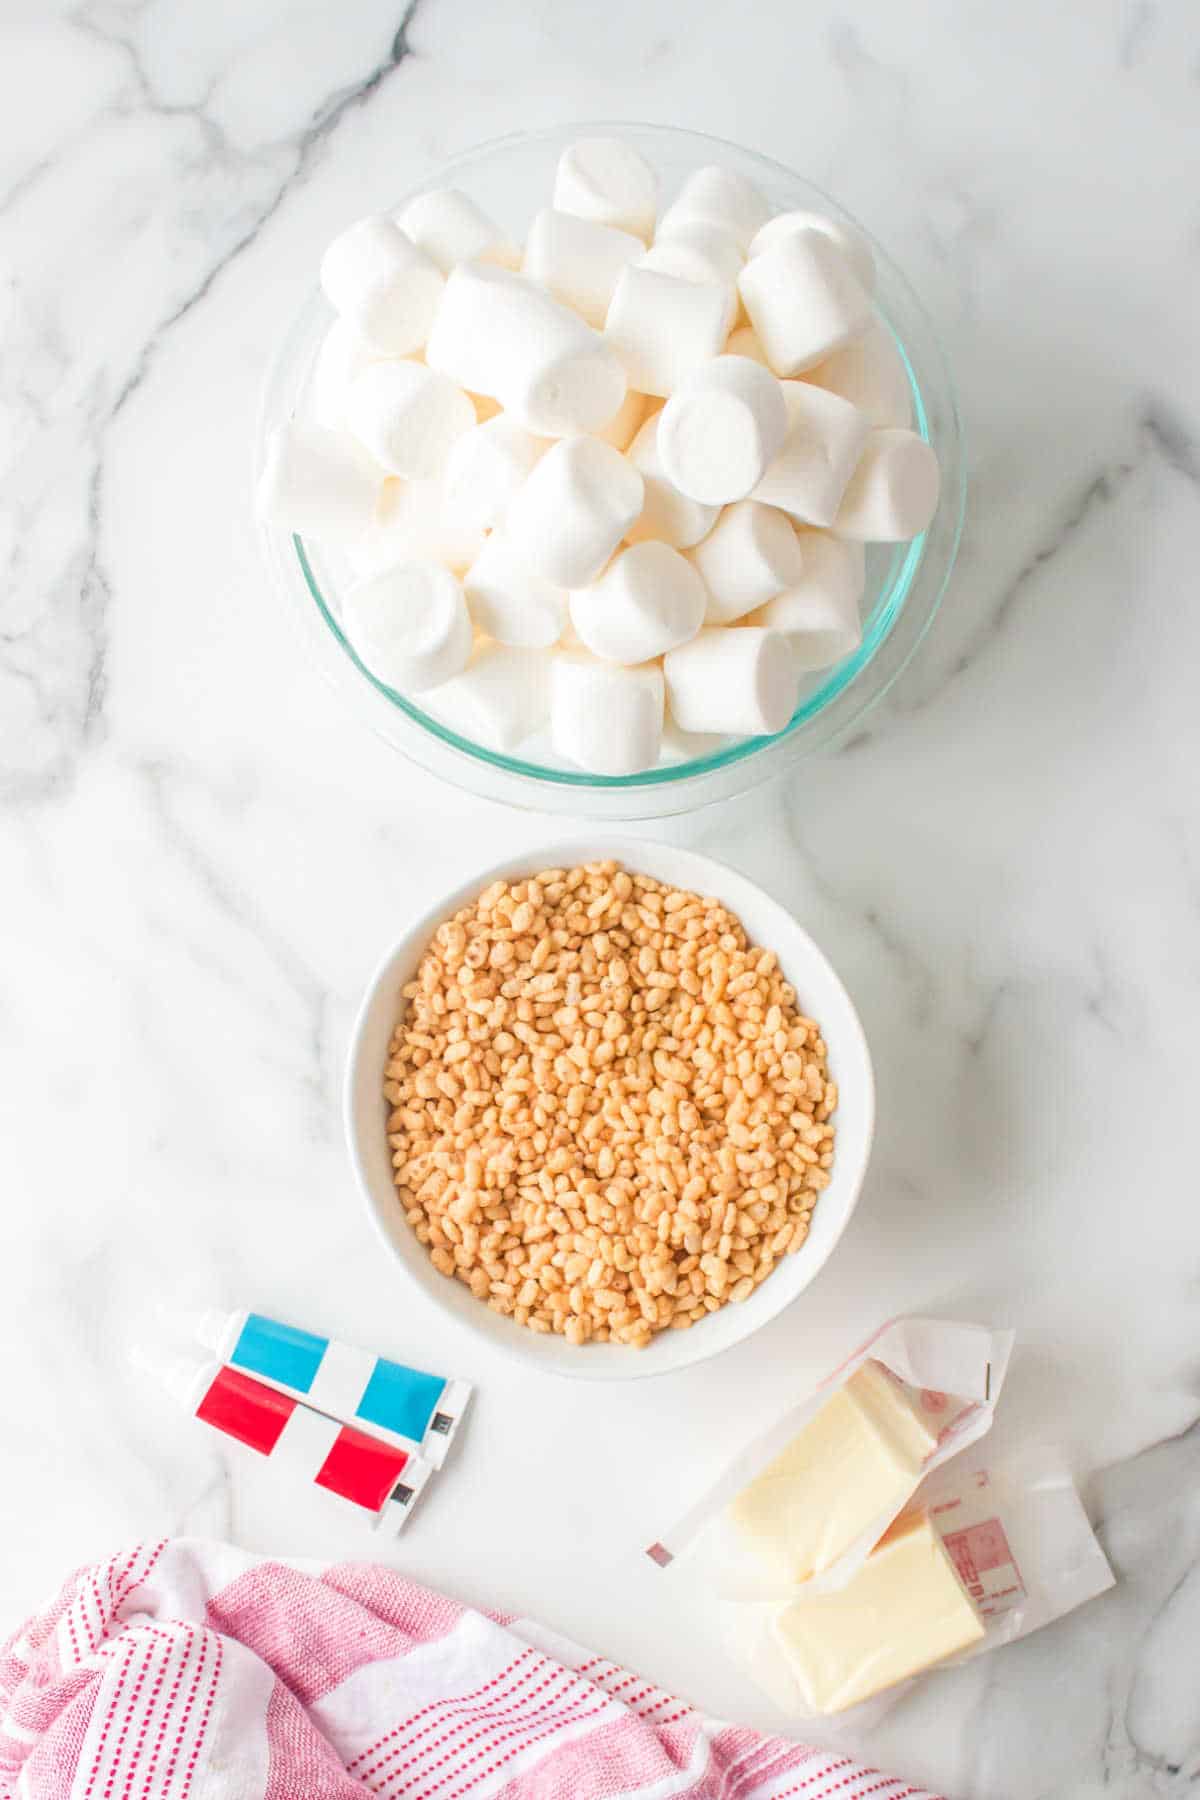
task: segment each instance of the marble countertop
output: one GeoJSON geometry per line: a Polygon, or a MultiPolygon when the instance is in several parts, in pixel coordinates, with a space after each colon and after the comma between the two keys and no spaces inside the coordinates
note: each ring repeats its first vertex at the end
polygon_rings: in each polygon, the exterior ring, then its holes
{"type": "Polygon", "coordinates": [[[20,5],[4,8],[0,164],[0,551],[5,569],[0,636],[0,1136],[4,1479],[0,1486],[0,1631],[89,1555],[162,1531],[221,1532],[250,1547],[325,1558],[375,1550],[321,1495],[293,1496],[148,1393],[128,1355],[155,1302],[253,1303],[470,1374],[481,1393],[469,1438],[425,1516],[388,1555],[414,1574],[480,1603],[526,1610],[725,1714],[772,1722],[769,1710],[713,1646],[692,1640],[670,1590],[637,1552],[737,1446],[888,1314],[916,1308],[1011,1323],[1020,1335],[997,1440],[1058,1446],[1077,1471],[1120,1581],[1114,1592],[1038,1636],[926,1683],[853,1749],[965,1800],[1189,1793],[1200,1770],[1200,1432],[1195,1041],[1200,995],[1196,549],[1200,510],[1196,167],[1200,164],[1200,32],[1194,9],[1165,0],[967,8],[947,0],[735,7],[656,0],[197,5],[20,5]],[[523,125],[623,115],[704,128],[776,155],[837,193],[891,248],[944,328],[970,437],[973,490],[967,538],[949,601],[915,664],[850,747],[746,802],[656,830],[731,860],[797,911],[842,972],[862,1009],[880,1078],[880,1135],[864,1198],[844,1245],[802,1303],[718,1363],[655,1382],[579,1391],[497,1362],[411,1295],[365,1225],[339,1134],[338,1091],[348,1024],[367,971],[410,913],[476,866],[561,828],[472,799],[409,767],[344,711],[282,627],[259,560],[248,504],[251,430],[264,361],[326,238],[469,143],[523,125]]]}

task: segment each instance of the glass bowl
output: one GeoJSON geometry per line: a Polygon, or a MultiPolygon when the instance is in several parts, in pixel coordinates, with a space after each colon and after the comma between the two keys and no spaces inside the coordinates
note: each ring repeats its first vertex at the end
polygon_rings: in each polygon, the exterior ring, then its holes
{"type": "MultiPolygon", "coordinates": [[[[957,551],[965,505],[965,474],[961,430],[951,376],[932,324],[904,275],[867,233],[877,264],[876,308],[898,345],[911,385],[913,425],[937,452],[942,478],[940,505],[927,531],[907,544],[868,546],[861,646],[840,662],[807,678],[795,713],[785,730],[772,737],[737,740],[708,755],[624,777],[596,776],[567,766],[501,754],[472,741],[370,674],[341,630],[339,593],[349,571],[320,545],[278,528],[263,528],[264,546],[279,591],[321,667],[361,717],[402,753],[438,776],[486,797],[534,810],[625,820],[673,816],[727,798],[798,763],[848,732],[882,696],[910,659],[937,611],[957,551]]],[[[698,166],[719,162],[756,182],[775,209],[815,209],[863,228],[833,198],[782,165],[724,140],[676,128],[619,122],[590,122],[512,135],[483,144],[440,168],[435,175],[397,198],[396,211],[417,194],[449,184],[465,190],[519,243],[534,212],[551,198],[556,163],[564,147],[583,135],[615,135],[632,143],[657,171],[665,198],[698,166]]],[[[334,315],[315,283],[288,331],[266,379],[260,412],[257,466],[267,433],[302,409],[313,360],[334,315]]]]}

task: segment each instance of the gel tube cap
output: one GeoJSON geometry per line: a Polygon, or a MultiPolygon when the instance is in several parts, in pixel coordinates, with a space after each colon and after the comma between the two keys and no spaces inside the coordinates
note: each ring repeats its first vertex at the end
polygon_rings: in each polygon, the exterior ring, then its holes
{"type": "Polygon", "coordinates": [[[209,1312],[196,1322],[196,1336],[219,1357],[333,1417],[373,1428],[438,1469],[442,1466],[471,1397],[471,1384],[422,1371],[254,1312],[239,1311],[229,1315],[209,1312]]]}

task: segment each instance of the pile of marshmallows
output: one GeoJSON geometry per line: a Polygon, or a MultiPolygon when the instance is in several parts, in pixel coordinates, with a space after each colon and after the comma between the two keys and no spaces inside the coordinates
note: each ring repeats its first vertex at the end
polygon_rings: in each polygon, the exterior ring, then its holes
{"type": "Polygon", "coordinates": [[[338,314],[311,372],[311,413],[272,434],[259,489],[260,511],[275,524],[344,546],[356,579],[343,596],[343,625],[356,653],[378,679],[405,695],[434,693],[435,709],[486,746],[510,751],[547,725],[555,754],[590,773],[623,777],[690,750],[691,734],[752,735],[780,732],[796,709],[802,672],[837,662],[859,643],[865,543],[906,541],[926,528],[938,503],[937,457],[910,425],[909,382],[890,333],[874,314],[872,251],[855,230],[809,211],[774,215],[752,183],[720,166],[698,169],[659,219],[654,171],[622,140],[577,141],[559,160],[552,206],[535,216],[522,254],[461,191],[426,192],[397,217],[370,217],[348,228],[324,253],[321,286],[338,314]]]}

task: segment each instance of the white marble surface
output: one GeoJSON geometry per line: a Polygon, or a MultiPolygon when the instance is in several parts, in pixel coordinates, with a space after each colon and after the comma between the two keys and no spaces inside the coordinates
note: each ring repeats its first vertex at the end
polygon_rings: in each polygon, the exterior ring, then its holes
{"type": "Polygon", "coordinates": [[[127,1361],[149,1299],[199,1287],[217,1302],[254,1302],[464,1371],[482,1388],[470,1440],[395,1561],[478,1602],[523,1608],[728,1714],[768,1716],[636,1551],[741,1440],[888,1312],[921,1307],[1012,1322],[1021,1337],[999,1433],[1061,1446],[1081,1473],[1122,1583],[1113,1594],[1037,1638],[928,1683],[856,1749],[970,1800],[1189,1792],[1200,1769],[1200,1453],[1197,1346],[1196,1023],[1200,1008],[1196,547],[1200,513],[1196,167],[1200,166],[1200,23],[1186,0],[964,6],[945,0],[731,6],[659,0],[299,4],[297,0],[88,0],[74,7],[12,0],[2,9],[0,175],[0,608],[0,1081],[4,1367],[0,1626],[7,1627],[79,1560],[141,1534],[202,1529],[282,1552],[335,1557],[371,1548],[320,1496],[290,1496],[147,1393],[127,1361]],[[366,972],[407,914],[478,861],[559,828],[471,800],[410,769],[343,711],[282,630],[259,565],[246,496],[257,384],[281,320],[328,234],[470,142],[523,124],[605,116],[675,121],[752,143],[828,185],[885,240],[945,327],[972,445],[971,525],[949,604],[914,667],[854,745],[775,791],[669,831],[735,861],[800,912],[859,999],[878,1065],[882,1127],[865,1197],[848,1239],[810,1294],[757,1339],[714,1365],[657,1383],[583,1393],[494,1364],[409,1296],[361,1219],[338,1132],[338,1083],[347,1025],[366,972]]]}

